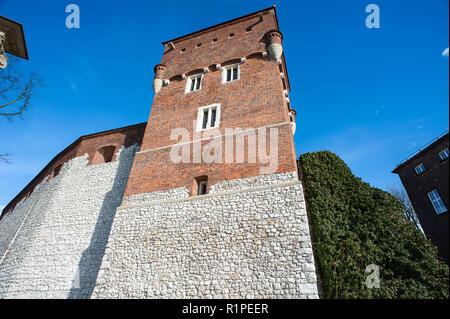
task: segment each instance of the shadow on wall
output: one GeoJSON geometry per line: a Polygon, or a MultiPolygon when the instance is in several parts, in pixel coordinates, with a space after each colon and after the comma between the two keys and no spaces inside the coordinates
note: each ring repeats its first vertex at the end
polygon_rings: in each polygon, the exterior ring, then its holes
{"type": "MultiPolygon", "coordinates": [[[[67,298],[79,298],[81,299],[90,298],[94,289],[105,251],[117,207],[120,206],[123,196],[133,160],[134,154],[130,154],[122,150],[118,159],[119,162],[112,189],[106,194],[91,238],[89,247],[83,251],[73,283],[67,298]]],[[[111,165],[107,163],[105,165],[111,165]]]]}

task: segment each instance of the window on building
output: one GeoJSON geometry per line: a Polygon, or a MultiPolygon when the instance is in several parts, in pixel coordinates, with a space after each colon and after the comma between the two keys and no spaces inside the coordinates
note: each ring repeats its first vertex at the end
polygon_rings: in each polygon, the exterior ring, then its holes
{"type": "Polygon", "coordinates": [[[440,152],[439,151],[439,156],[441,160],[444,160],[448,158],[449,156],[449,151],[447,147],[446,149],[445,149],[440,152]]]}
{"type": "Polygon", "coordinates": [[[199,183],[198,190],[198,195],[203,195],[207,193],[206,191],[207,189],[207,181],[203,181],[199,183]]]}
{"type": "Polygon", "coordinates": [[[447,209],[440,196],[437,190],[433,190],[427,194],[431,203],[432,204],[434,208],[436,213],[439,214],[443,213],[447,211],[447,209]]]}
{"type": "Polygon", "coordinates": [[[194,188],[192,193],[194,196],[207,194],[207,183],[208,177],[206,176],[199,176],[194,179],[194,188]]]}
{"type": "Polygon", "coordinates": [[[201,89],[201,85],[203,74],[197,74],[199,75],[195,75],[188,78],[186,85],[186,89],[185,91],[186,93],[196,91],[201,89]]]}
{"type": "Polygon", "coordinates": [[[199,131],[219,127],[220,121],[220,104],[212,104],[212,105],[201,107],[198,112],[197,125],[197,131],[199,131]]]}
{"type": "Polygon", "coordinates": [[[233,82],[231,81],[238,80],[240,77],[240,69],[239,64],[235,64],[235,65],[228,66],[224,68],[222,76],[222,83],[233,82]]]}
{"type": "Polygon", "coordinates": [[[415,171],[417,175],[421,174],[422,173],[425,171],[425,167],[424,167],[423,163],[421,163],[415,167],[415,171]]]}

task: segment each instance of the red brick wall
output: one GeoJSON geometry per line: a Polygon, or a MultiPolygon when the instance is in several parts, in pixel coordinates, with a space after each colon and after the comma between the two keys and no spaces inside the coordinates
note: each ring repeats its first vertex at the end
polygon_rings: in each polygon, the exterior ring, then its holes
{"type": "MultiPolygon", "coordinates": [[[[278,28],[274,11],[264,11],[264,19],[261,23],[257,14],[253,16],[204,31],[174,41],[175,49],[167,45],[161,62],[166,68],[163,78],[170,79],[170,84],[161,88],[155,95],[140,153],[136,156],[126,190],[125,196],[153,191],[182,187],[192,188],[194,177],[208,174],[208,185],[214,184],[219,181],[260,175],[261,163],[225,164],[173,164],[169,156],[170,148],[155,149],[172,145],[177,142],[170,140],[171,131],[176,128],[186,128],[193,136],[193,121],[197,119],[198,108],[215,103],[221,103],[220,130],[223,135],[225,128],[256,128],[290,121],[289,110],[283,91],[288,89],[284,67],[284,62],[280,65],[261,54],[265,49],[264,35],[269,31],[278,28]],[[248,60],[240,66],[240,79],[229,83],[222,84],[222,70],[215,69],[215,64],[231,64],[244,56],[248,60]],[[202,82],[202,89],[185,94],[186,79],[181,79],[181,74],[192,75],[200,72],[205,67],[209,67],[209,72],[205,73],[202,82]],[[285,74],[285,80],[280,76],[281,72],[285,74]],[[251,25],[252,31],[245,32],[251,25]],[[229,33],[234,33],[233,37],[229,37],[229,33]],[[212,42],[216,37],[218,42],[212,42]]],[[[277,172],[296,171],[295,148],[290,125],[278,126],[279,134],[279,165],[277,172]]]]}

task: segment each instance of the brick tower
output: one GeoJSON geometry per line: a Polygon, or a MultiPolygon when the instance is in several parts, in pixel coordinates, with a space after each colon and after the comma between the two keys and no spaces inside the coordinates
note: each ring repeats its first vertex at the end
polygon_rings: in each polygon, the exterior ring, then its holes
{"type": "Polygon", "coordinates": [[[288,93],[290,89],[282,46],[283,37],[279,27],[274,6],[260,11],[165,42],[162,62],[154,67],[155,76],[153,84],[155,95],[140,151],[136,153],[122,203],[115,216],[93,297],[160,297],[165,298],[210,297],[251,298],[256,297],[317,298],[317,283],[302,187],[298,179],[293,135],[295,131],[295,111],[291,109],[288,93]]]}
{"type": "MultiPolygon", "coordinates": [[[[207,189],[218,182],[261,175],[261,167],[270,166],[258,155],[255,160],[226,160],[225,147],[215,161],[195,160],[194,141],[205,140],[210,136],[238,134],[238,129],[262,129],[269,135],[269,127],[278,128],[278,165],[265,169],[274,173],[296,172],[295,150],[292,130],[295,112],[291,108],[288,95],[289,84],[284,57],[282,53],[282,35],[279,30],[274,8],[270,8],[163,43],[165,47],[161,64],[156,65],[154,84],[155,96],[140,152],[136,156],[125,194],[127,196],[182,187],[186,187],[192,196],[196,192],[195,181],[198,177],[207,178],[207,189]],[[190,159],[187,164],[174,163],[170,159],[171,146],[180,141],[171,139],[171,132],[178,128],[186,129],[190,134],[189,149],[190,159]],[[209,123],[208,117],[212,117],[213,123],[209,123]],[[212,134],[210,128],[216,128],[212,134]],[[227,134],[226,128],[232,133],[227,134]]],[[[241,152],[248,156],[247,142],[241,152]]],[[[207,143],[203,142],[200,148],[203,152],[207,143]]],[[[234,156],[241,155],[234,149],[234,156]]],[[[251,149],[250,154],[258,153],[251,149]]]]}

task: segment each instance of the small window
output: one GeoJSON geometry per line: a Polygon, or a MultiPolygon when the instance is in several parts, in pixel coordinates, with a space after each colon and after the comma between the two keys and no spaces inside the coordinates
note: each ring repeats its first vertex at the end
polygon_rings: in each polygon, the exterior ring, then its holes
{"type": "Polygon", "coordinates": [[[61,171],[62,167],[62,164],[58,165],[53,171],[53,177],[55,177],[59,175],[61,171]]]}
{"type": "Polygon", "coordinates": [[[219,127],[220,117],[220,104],[215,104],[207,106],[206,106],[199,109],[198,113],[197,124],[197,131],[200,131],[219,127]]]}
{"type": "Polygon", "coordinates": [[[207,193],[206,191],[207,189],[207,181],[202,181],[199,183],[198,190],[198,195],[203,195],[207,193]]]}
{"type": "Polygon", "coordinates": [[[234,81],[239,79],[240,77],[240,69],[239,64],[234,64],[236,65],[229,66],[224,68],[222,76],[222,83],[226,83],[234,81]]]}
{"type": "Polygon", "coordinates": [[[449,156],[449,151],[447,147],[446,149],[445,149],[440,152],[439,151],[439,156],[441,160],[444,160],[448,158],[449,156]]]}
{"type": "Polygon", "coordinates": [[[215,38],[211,41],[214,43],[218,41],[218,40],[219,39],[215,38]]]}
{"type": "Polygon", "coordinates": [[[201,85],[203,74],[198,74],[200,75],[197,75],[189,77],[187,81],[185,93],[196,91],[201,89],[201,85]]]}
{"type": "Polygon", "coordinates": [[[233,38],[235,34],[233,33],[235,32],[229,34],[230,39],[232,36],[233,38]]]}
{"type": "Polygon", "coordinates": [[[197,47],[200,47],[201,45],[201,43],[199,43],[198,42],[197,47]]]}
{"type": "Polygon", "coordinates": [[[430,201],[434,208],[436,213],[439,214],[443,213],[447,211],[447,209],[440,196],[437,190],[433,190],[427,194],[430,201]]]}
{"type": "Polygon", "coordinates": [[[415,167],[415,171],[417,175],[418,175],[422,174],[425,170],[425,168],[422,162],[421,164],[420,164],[415,167]]]}
{"type": "Polygon", "coordinates": [[[245,29],[247,30],[246,31],[247,33],[252,31],[252,29],[253,28],[249,27],[245,29]]]}
{"type": "Polygon", "coordinates": [[[206,176],[199,176],[194,179],[194,183],[192,193],[193,196],[203,195],[207,194],[207,183],[208,177],[206,176]]]}
{"type": "Polygon", "coordinates": [[[182,48],[181,51],[181,52],[185,52],[186,50],[186,48],[182,48]]]}

